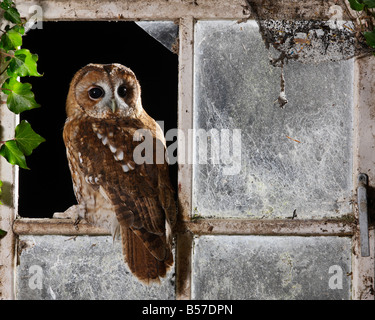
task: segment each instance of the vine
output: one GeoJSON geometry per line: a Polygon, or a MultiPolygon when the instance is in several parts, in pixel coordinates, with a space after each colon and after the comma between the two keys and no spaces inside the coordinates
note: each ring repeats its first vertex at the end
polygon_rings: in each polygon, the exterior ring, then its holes
{"type": "Polygon", "coordinates": [[[366,43],[370,48],[375,49],[375,27],[374,29],[375,21],[375,10],[374,12],[375,4],[375,0],[348,0],[350,6],[356,13],[356,17],[352,17],[353,20],[356,21],[357,29],[357,37],[364,37],[366,43]]]}
{"type": "MultiPolygon", "coordinates": [[[[25,28],[26,20],[21,18],[13,0],[2,0],[0,3],[0,15],[4,16],[1,20],[3,24],[0,29],[0,89],[1,105],[5,104],[12,113],[19,114],[24,111],[40,107],[40,106],[35,100],[31,84],[19,82],[19,78],[29,76],[33,76],[38,77],[43,76],[37,72],[37,64],[38,56],[32,53],[27,49],[21,48],[22,44],[22,38],[25,33],[25,28]]],[[[29,156],[36,147],[46,140],[33,130],[28,122],[24,120],[15,128],[14,137],[8,140],[0,141],[0,156],[4,157],[10,164],[18,166],[25,169],[29,169],[27,165],[25,156],[29,156]]],[[[0,230],[0,238],[5,235],[5,231],[0,230]]],[[[0,179],[0,195],[2,182],[0,179]]]]}

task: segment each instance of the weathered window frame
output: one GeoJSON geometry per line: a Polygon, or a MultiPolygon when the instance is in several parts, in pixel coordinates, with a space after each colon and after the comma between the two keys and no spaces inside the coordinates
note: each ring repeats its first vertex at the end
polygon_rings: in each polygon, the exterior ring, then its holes
{"type": "MultiPolygon", "coordinates": [[[[41,5],[43,9],[43,17],[45,21],[72,20],[175,20],[179,22],[179,60],[178,127],[185,132],[193,126],[193,85],[194,21],[201,19],[226,19],[239,20],[253,18],[244,1],[238,0],[227,1],[223,0],[178,0],[166,1],[162,0],[110,1],[102,1],[99,8],[94,0],[79,1],[28,1],[16,2],[22,16],[28,16],[28,8],[34,4],[41,5]]],[[[191,299],[191,263],[193,236],[206,234],[215,235],[250,235],[351,236],[353,241],[352,269],[353,273],[352,292],[352,299],[374,299],[374,283],[359,275],[366,274],[373,274],[374,266],[374,230],[371,228],[371,258],[363,258],[354,252],[359,252],[359,231],[356,223],[349,223],[338,220],[324,221],[221,219],[205,219],[191,222],[192,178],[192,165],[180,164],[178,170],[178,194],[180,214],[177,239],[176,272],[176,299],[191,299]]],[[[104,235],[107,231],[81,224],[77,230],[69,220],[39,219],[20,219],[17,215],[18,189],[18,168],[11,166],[2,160],[0,164],[0,174],[3,181],[12,181],[12,194],[7,195],[9,200],[5,205],[0,207],[0,228],[8,231],[8,235],[0,241],[0,299],[15,299],[15,274],[17,251],[17,235],[51,235],[104,235]]],[[[375,161],[375,154],[369,147],[375,133],[370,119],[374,112],[374,108],[371,104],[375,97],[371,89],[374,82],[375,60],[371,57],[355,60],[355,105],[354,172],[353,181],[357,181],[356,176],[359,172],[368,173],[370,185],[375,181],[375,174],[372,169],[375,161]]],[[[316,0],[312,0],[307,4],[289,0],[285,0],[275,3],[271,1],[269,7],[262,8],[269,17],[275,19],[329,19],[328,8],[336,2],[332,0],[323,2],[316,0]],[[282,6],[282,10],[272,10],[273,6],[282,6]]],[[[11,135],[19,118],[3,108],[0,111],[1,122],[4,128],[3,133],[11,135]]],[[[257,0],[252,2],[262,5],[263,1],[257,0]]],[[[355,210],[356,218],[359,213],[355,210]]]]}

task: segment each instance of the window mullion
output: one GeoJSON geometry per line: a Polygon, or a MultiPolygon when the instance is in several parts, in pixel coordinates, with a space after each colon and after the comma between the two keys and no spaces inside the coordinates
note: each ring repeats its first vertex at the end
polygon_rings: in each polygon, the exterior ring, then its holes
{"type": "MultiPolygon", "coordinates": [[[[189,129],[192,129],[193,123],[193,54],[194,28],[194,18],[190,16],[180,18],[179,37],[179,74],[178,113],[178,160],[179,164],[178,169],[178,184],[179,218],[186,222],[190,220],[192,194],[192,146],[187,144],[192,142],[188,138],[189,129]]],[[[176,272],[176,295],[177,299],[190,299],[191,294],[190,290],[191,284],[191,272],[192,238],[191,233],[188,231],[177,235],[176,272]]]]}

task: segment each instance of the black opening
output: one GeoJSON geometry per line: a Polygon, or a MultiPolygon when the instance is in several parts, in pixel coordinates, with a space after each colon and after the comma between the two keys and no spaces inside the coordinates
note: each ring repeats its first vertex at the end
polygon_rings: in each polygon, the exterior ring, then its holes
{"type": "MultiPolygon", "coordinates": [[[[165,132],[172,128],[177,128],[178,57],[145,32],[133,22],[44,22],[42,29],[30,30],[23,40],[23,46],[39,56],[38,71],[45,75],[40,78],[23,78],[22,81],[32,83],[37,103],[41,104],[41,108],[28,111],[21,114],[21,118],[30,122],[34,130],[46,139],[27,159],[29,170],[20,169],[19,198],[19,214],[23,217],[52,217],[53,212],[61,212],[76,203],[66,156],[62,135],[65,118],[65,103],[70,82],[75,72],[89,63],[121,63],[134,71],[141,85],[143,108],[156,120],[164,120],[165,132]]],[[[177,192],[177,164],[169,167],[172,182],[177,192]]]]}

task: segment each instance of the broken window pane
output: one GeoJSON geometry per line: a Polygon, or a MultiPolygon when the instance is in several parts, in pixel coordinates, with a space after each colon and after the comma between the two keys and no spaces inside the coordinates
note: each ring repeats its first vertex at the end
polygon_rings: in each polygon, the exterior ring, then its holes
{"type": "Polygon", "coordinates": [[[313,300],[350,299],[351,265],[351,239],[342,237],[281,237],[249,236],[202,236],[194,240],[194,251],[192,281],[192,299],[250,299],[269,300],[273,299],[282,300],[313,300]]]}
{"type": "Polygon", "coordinates": [[[178,49],[178,45],[177,41],[179,29],[178,24],[171,21],[139,21],[135,23],[164,46],[171,51],[176,53],[178,49]]]}
{"type": "Polygon", "coordinates": [[[193,180],[193,213],[205,217],[282,218],[292,217],[294,211],[302,219],[342,216],[352,212],[350,201],[352,188],[353,106],[353,59],[315,64],[306,64],[290,60],[284,67],[285,89],[288,102],[282,110],[277,102],[280,92],[281,69],[271,66],[269,56],[255,22],[238,23],[234,21],[198,21],[195,26],[194,67],[194,126],[195,130],[193,180]],[[199,128],[207,135],[206,140],[197,133],[199,128]]]}
{"type": "Polygon", "coordinates": [[[153,284],[148,286],[139,282],[131,273],[124,262],[120,240],[113,243],[112,236],[80,236],[76,237],[58,236],[21,236],[20,241],[22,250],[20,254],[20,264],[17,268],[17,279],[16,294],[18,300],[79,300],[144,299],[155,299],[170,300],[175,299],[174,280],[174,269],[169,271],[166,279],[162,279],[160,284],[153,284]]]}

